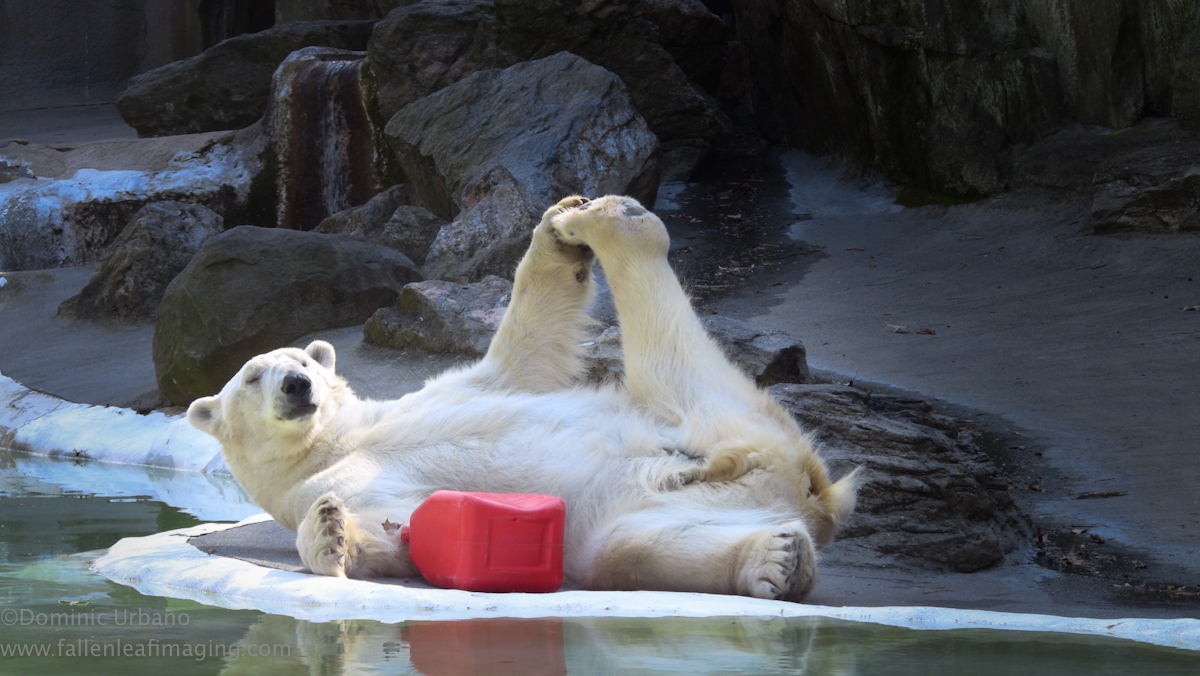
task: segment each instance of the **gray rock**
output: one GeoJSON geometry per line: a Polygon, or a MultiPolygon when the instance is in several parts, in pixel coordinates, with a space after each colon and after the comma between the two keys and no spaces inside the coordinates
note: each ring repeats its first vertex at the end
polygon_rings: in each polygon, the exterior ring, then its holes
{"type": "Polygon", "coordinates": [[[691,74],[710,87],[716,78],[717,65],[725,52],[720,21],[699,3],[680,0],[495,0],[496,13],[501,25],[501,47],[523,60],[543,58],[560,51],[569,51],[618,75],[627,86],[631,101],[661,142],[660,170],[664,180],[685,180],[708,150],[727,131],[729,122],[710,93],[688,79],[691,74]]]}
{"type": "Polygon", "coordinates": [[[409,284],[401,292],[394,307],[381,308],[364,325],[364,341],[400,349],[414,349],[427,352],[458,354],[480,358],[486,353],[503,317],[512,294],[512,282],[493,276],[487,276],[478,282],[466,285],[445,281],[433,280],[409,284]]]}
{"type": "Polygon", "coordinates": [[[1017,155],[1014,165],[1015,178],[1023,182],[1091,194],[1093,199],[1091,227],[1097,232],[1130,231],[1178,232],[1200,230],[1200,136],[1182,131],[1173,120],[1145,120],[1137,126],[1118,132],[1076,125],[1054,134],[1017,155]]]}
{"type": "Polygon", "coordinates": [[[370,21],[285,23],[258,33],[242,35],[221,42],[197,56],[160,67],[135,77],[117,99],[118,110],[128,124],[138,130],[139,136],[161,136],[243,128],[257,121],[266,110],[272,75],[289,54],[304,47],[321,46],[360,51],[365,49],[375,23],[370,21]]]}
{"type": "Polygon", "coordinates": [[[402,253],[418,265],[423,265],[428,255],[430,248],[446,221],[426,209],[408,204],[407,184],[399,184],[381,193],[364,205],[345,210],[322,221],[314,232],[349,234],[364,237],[402,253]]]}
{"type": "Polygon", "coordinates": [[[114,318],[125,320],[145,320],[153,317],[168,285],[182,271],[204,242],[224,230],[224,221],[218,214],[201,205],[167,201],[149,204],[137,212],[104,255],[87,284],[79,294],[68,299],[59,306],[59,313],[66,316],[91,319],[114,318]]]}
{"type": "Polygon", "coordinates": [[[216,393],[247,360],[257,354],[287,345],[306,334],[325,329],[350,326],[366,321],[378,308],[392,304],[405,284],[422,279],[414,264],[398,252],[357,237],[241,226],[208,240],[184,271],[169,285],[159,308],[153,342],[155,371],[160,389],[174,404],[185,405],[199,397],[216,393]]]}
{"type": "Polygon", "coordinates": [[[1005,189],[1008,152],[1041,137],[1065,121],[1123,129],[1146,115],[1165,116],[1171,109],[1171,81],[1177,59],[1200,38],[1200,3],[1184,0],[1138,0],[1099,2],[1068,0],[998,0],[980,4],[974,0],[862,0],[857,2],[734,0],[738,38],[748,57],[755,118],[768,138],[811,150],[837,153],[930,191],[966,195],[986,194],[1005,189]]]}
{"type": "Polygon", "coordinates": [[[609,70],[623,79],[634,105],[663,145],[660,167],[669,180],[683,180],[729,125],[727,120],[705,88],[715,88],[725,50],[722,22],[696,0],[606,0],[584,3],[576,0],[426,0],[392,12],[377,28],[369,49],[372,66],[378,77],[379,106],[384,117],[389,117],[407,104],[450,85],[478,71],[499,68],[568,51],[609,70]]]}
{"type": "Polygon", "coordinates": [[[835,477],[862,466],[858,503],[853,516],[839,534],[839,546],[827,556],[858,547],[900,560],[958,572],[971,572],[1001,563],[1005,555],[1033,541],[1031,525],[1015,506],[997,467],[975,444],[971,435],[958,431],[953,420],[933,413],[929,403],[877,395],[847,386],[779,384],[768,389],[821,444],[822,453],[835,477]]]}
{"type": "MultiPolygon", "coordinates": [[[[1158,184],[1146,185],[1140,181],[1141,185],[1128,181],[1118,180],[1098,186],[1093,202],[1093,227],[1096,232],[1132,231],[1189,232],[1200,231],[1200,173],[1166,179],[1158,184]]],[[[1145,178],[1144,174],[1133,178],[1145,178]]]]}
{"type": "MultiPolygon", "coordinates": [[[[701,322],[726,353],[727,357],[762,388],[781,383],[812,383],[812,378],[806,359],[806,352],[802,343],[783,332],[757,327],[742,321],[722,316],[700,315],[701,322]]],[[[616,326],[608,326],[594,338],[585,343],[588,375],[591,380],[601,381],[621,378],[624,371],[620,342],[620,329],[616,326]]]]}
{"type": "Polygon", "coordinates": [[[384,225],[391,217],[399,206],[409,205],[407,184],[398,184],[387,189],[370,199],[367,203],[341,211],[324,219],[311,231],[330,234],[349,234],[363,236],[373,239],[382,231],[384,225]]]}
{"type": "Polygon", "coordinates": [[[407,105],[481,70],[505,68],[520,60],[498,45],[499,31],[492,0],[425,0],[393,11],[376,27],[368,48],[369,60],[377,81],[378,106],[383,119],[389,119],[407,105]]]}
{"type": "Polygon", "coordinates": [[[23,178],[34,178],[33,172],[26,166],[19,164],[11,165],[6,161],[0,159],[0,183],[8,183],[15,180],[23,178]]]}
{"type": "Polygon", "coordinates": [[[624,365],[619,326],[608,326],[591,339],[583,343],[585,364],[585,377],[588,381],[600,383],[607,382],[617,382],[624,378],[624,365]]]}
{"type": "Polygon", "coordinates": [[[726,53],[725,26],[722,20],[707,8],[701,0],[640,0],[633,5],[632,13],[636,16],[649,20],[657,27],[661,43],[670,53],[674,61],[692,81],[704,88],[707,92],[716,93],[719,83],[721,70],[726,53]]]}
{"type": "Polygon", "coordinates": [[[405,107],[388,122],[385,132],[408,179],[417,202],[443,218],[452,219],[465,207],[465,191],[496,166],[503,166],[544,207],[569,194],[630,194],[652,206],[658,185],[655,153],[658,142],[630,103],[625,87],[617,76],[574,55],[563,53],[501,70],[482,71],[405,107]]]}
{"type": "Polygon", "coordinates": [[[813,382],[806,358],[806,350],[800,341],[781,331],[761,328],[733,318],[716,315],[702,315],[701,320],[710,335],[718,341],[725,350],[729,358],[762,387],[766,387],[780,383],[794,383],[805,384],[813,382]]]}
{"type": "Polygon", "coordinates": [[[447,222],[424,208],[413,206],[402,206],[397,208],[390,219],[384,224],[381,232],[373,238],[379,243],[403,253],[419,265],[425,265],[430,251],[435,240],[447,222]]]}
{"type": "Polygon", "coordinates": [[[1172,97],[1171,114],[1183,127],[1193,130],[1200,131],[1200,48],[1191,52],[1178,62],[1172,78],[1172,97]]]}
{"type": "Polygon", "coordinates": [[[465,208],[452,223],[440,228],[430,246],[423,268],[426,277],[464,282],[478,280],[488,275],[511,278],[531,239],[533,229],[541,215],[540,203],[502,166],[496,166],[465,191],[465,208]]]}

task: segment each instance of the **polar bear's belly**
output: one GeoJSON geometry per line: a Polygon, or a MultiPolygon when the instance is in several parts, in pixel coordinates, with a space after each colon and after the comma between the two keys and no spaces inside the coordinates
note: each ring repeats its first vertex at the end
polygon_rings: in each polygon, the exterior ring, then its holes
{"type": "Polygon", "coordinates": [[[567,500],[599,507],[599,503],[622,501],[658,482],[655,478],[688,469],[695,462],[674,451],[681,443],[679,431],[632,409],[619,394],[604,391],[581,390],[538,395],[482,395],[456,401],[423,401],[391,420],[383,421],[372,436],[380,448],[362,449],[388,467],[380,478],[431,490],[444,489],[475,491],[557,494],[567,500]]]}

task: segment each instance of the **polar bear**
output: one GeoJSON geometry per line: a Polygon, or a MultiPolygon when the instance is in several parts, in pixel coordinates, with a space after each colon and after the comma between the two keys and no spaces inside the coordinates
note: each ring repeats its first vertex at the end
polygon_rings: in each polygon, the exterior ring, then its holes
{"type": "Polygon", "coordinates": [[[560,495],[567,505],[563,572],[569,585],[591,590],[667,590],[732,594],[801,601],[817,579],[815,548],[827,544],[854,508],[856,490],[853,474],[833,484],[810,439],[787,412],[730,363],[700,323],[667,260],[669,240],[663,222],[630,197],[610,196],[592,200],[572,196],[546,210],[516,271],[511,302],[484,359],[429,380],[422,390],[393,401],[360,400],[335,372],[335,352],[330,344],[316,340],[305,349],[284,348],[250,359],[218,395],[199,399],[187,410],[190,423],[220,440],[231,470],[253,499],[282,525],[296,532],[299,556],[313,573],[343,577],[410,577],[418,574],[393,524],[406,524],[412,511],[436,489],[560,495]],[[598,259],[610,282],[623,338],[625,376],[622,384],[588,385],[582,382],[581,345],[589,322],[585,309],[594,292],[591,260],[598,259]]]}

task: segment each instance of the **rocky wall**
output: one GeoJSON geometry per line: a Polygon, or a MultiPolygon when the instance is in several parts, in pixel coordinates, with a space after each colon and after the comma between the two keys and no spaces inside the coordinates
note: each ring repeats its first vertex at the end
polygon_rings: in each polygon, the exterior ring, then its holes
{"type": "Polygon", "coordinates": [[[804,0],[782,3],[773,0],[734,0],[738,36],[748,58],[756,120],[768,137],[794,146],[842,155],[890,176],[941,193],[965,195],[994,193],[1007,187],[1010,148],[1037,140],[1061,123],[1070,121],[1116,128],[1128,127],[1144,116],[1171,114],[1171,79],[1177,63],[1190,46],[1200,45],[1200,4],[1192,0],[804,0]]]}

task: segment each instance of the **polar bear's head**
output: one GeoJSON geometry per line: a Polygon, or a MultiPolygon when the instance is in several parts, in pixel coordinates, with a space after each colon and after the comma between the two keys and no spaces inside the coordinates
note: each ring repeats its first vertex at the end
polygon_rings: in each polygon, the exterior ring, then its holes
{"type": "Polygon", "coordinates": [[[349,392],[345,382],[334,373],[335,350],[328,342],[314,340],[306,349],[282,348],[251,358],[217,395],[197,399],[188,408],[188,420],[193,426],[215,437],[224,444],[243,443],[252,439],[310,437],[332,405],[333,393],[349,392]]]}

